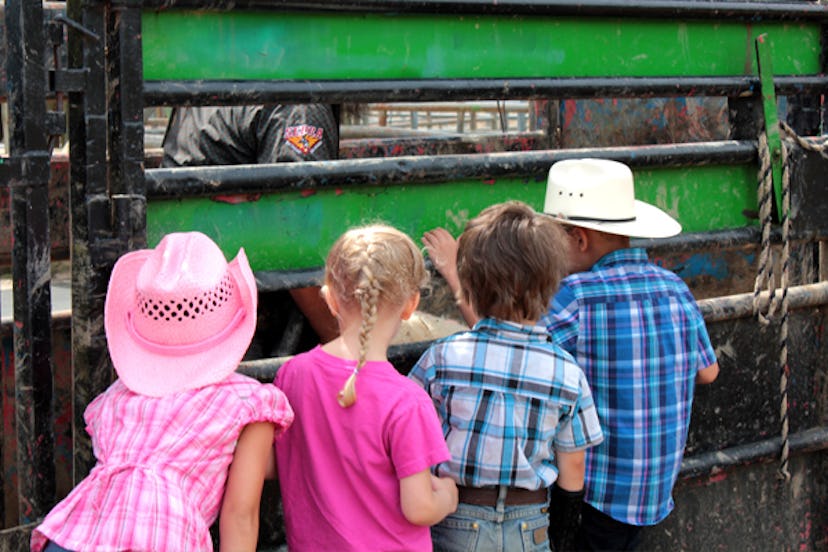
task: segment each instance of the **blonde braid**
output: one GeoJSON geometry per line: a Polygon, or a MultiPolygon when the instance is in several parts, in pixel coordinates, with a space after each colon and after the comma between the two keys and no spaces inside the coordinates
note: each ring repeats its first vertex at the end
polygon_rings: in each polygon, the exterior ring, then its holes
{"type": "Polygon", "coordinates": [[[356,400],[355,381],[368,356],[370,335],[375,328],[382,305],[401,306],[415,294],[428,278],[421,252],[408,236],[395,228],[382,224],[373,224],[363,227],[353,228],[341,236],[332,247],[326,262],[326,283],[338,297],[342,305],[358,307],[360,312],[359,349],[356,367],[337,395],[337,401],[344,408],[352,406],[356,400]]]}
{"type": "Polygon", "coordinates": [[[374,261],[372,257],[374,247],[371,243],[363,253],[363,261],[361,269],[361,277],[354,294],[359,302],[361,314],[361,325],[359,335],[360,348],[358,354],[358,362],[353,372],[346,381],[345,385],[339,392],[337,398],[340,405],[345,408],[352,406],[356,400],[356,392],[355,385],[356,377],[366,361],[368,350],[369,335],[376,323],[379,299],[381,294],[381,285],[370,266],[374,261]]]}

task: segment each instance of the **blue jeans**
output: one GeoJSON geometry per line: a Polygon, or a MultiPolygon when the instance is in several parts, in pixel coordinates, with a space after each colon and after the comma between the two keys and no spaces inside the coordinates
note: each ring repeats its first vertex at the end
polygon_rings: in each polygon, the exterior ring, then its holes
{"type": "Polygon", "coordinates": [[[430,529],[435,552],[469,552],[473,551],[486,552],[549,552],[549,543],[547,534],[548,516],[546,503],[532,505],[504,506],[501,499],[496,507],[481,506],[459,503],[457,511],[430,529]]]}
{"type": "Polygon", "coordinates": [[[44,552],[73,552],[69,550],[62,547],[58,545],[53,542],[49,541],[43,551],[44,552]]]}

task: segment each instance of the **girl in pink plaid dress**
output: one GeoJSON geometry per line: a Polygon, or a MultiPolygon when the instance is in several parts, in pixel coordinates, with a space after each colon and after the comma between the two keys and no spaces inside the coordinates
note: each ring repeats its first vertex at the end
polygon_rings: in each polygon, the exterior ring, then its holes
{"type": "Polygon", "coordinates": [[[235,372],[252,339],[256,323],[257,288],[243,249],[229,264],[218,246],[204,234],[194,232],[168,234],[155,249],[130,252],[118,259],[111,276],[105,306],[105,326],[109,350],[118,379],[86,408],[85,419],[98,464],[46,517],[32,534],[31,550],[186,552],[213,550],[209,529],[221,510],[220,545],[222,550],[255,550],[258,535],[259,507],[264,478],[272,466],[273,439],[292,423],[293,412],[284,394],[273,385],[264,384],[235,372]]]}

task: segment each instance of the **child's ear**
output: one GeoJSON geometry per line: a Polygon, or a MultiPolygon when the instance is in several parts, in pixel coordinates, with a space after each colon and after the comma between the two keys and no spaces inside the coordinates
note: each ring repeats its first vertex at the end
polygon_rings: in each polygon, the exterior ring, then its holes
{"type": "Polygon", "coordinates": [[[401,316],[401,320],[408,320],[413,314],[416,310],[419,304],[420,298],[420,293],[416,292],[405,304],[401,316]]]}
{"type": "Polygon", "coordinates": [[[332,314],[335,318],[338,317],[338,305],[335,294],[331,292],[330,288],[326,285],[323,285],[320,289],[320,293],[332,314]]]}
{"type": "Polygon", "coordinates": [[[578,250],[582,252],[586,251],[589,246],[589,241],[590,236],[583,228],[579,227],[573,227],[572,234],[573,239],[578,250]]]}

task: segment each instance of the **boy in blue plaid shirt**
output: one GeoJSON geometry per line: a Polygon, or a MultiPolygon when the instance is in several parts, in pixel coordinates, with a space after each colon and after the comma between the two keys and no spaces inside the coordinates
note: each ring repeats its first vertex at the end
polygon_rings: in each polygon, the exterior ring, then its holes
{"type": "Polygon", "coordinates": [[[712,383],[720,371],[700,312],[687,286],[677,275],[650,262],[644,249],[630,247],[630,237],[661,238],[679,234],[681,226],[658,207],[635,200],[632,171],[623,163],[600,159],[577,159],[558,162],[550,169],[544,212],[563,223],[569,237],[571,275],[564,279],[543,320],[554,341],[571,353],[584,371],[592,389],[606,439],[587,453],[585,505],[576,548],[590,550],[634,550],[639,543],[641,527],[661,522],[673,508],[672,491],[681,463],[689,426],[695,383],[712,383]]]}
{"type": "Polygon", "coordinates": [[[429,392],[437,409],[452,458],[436,468],[438,476],[451,476],[458,485],[460,503],[456,512],[431,529],[435,550],[549,550],[548,533],[556,537],[565,526],[548,530],[551,486],[552,507],[563,510],[553,518],[558,524],[568,520],[569,532],[576,528],[583,490],[585,449],[599,444],[603,438],[586,378],[571,356],[550,340],[545,328],[537,324],[566,269],[565,238],[558,224],[519,201],[490,206],[469,222],[458,243],[456,263],[462,302],[482,317],[470,330],[436,341],[422,356],[409,375],[429,392]]]}

